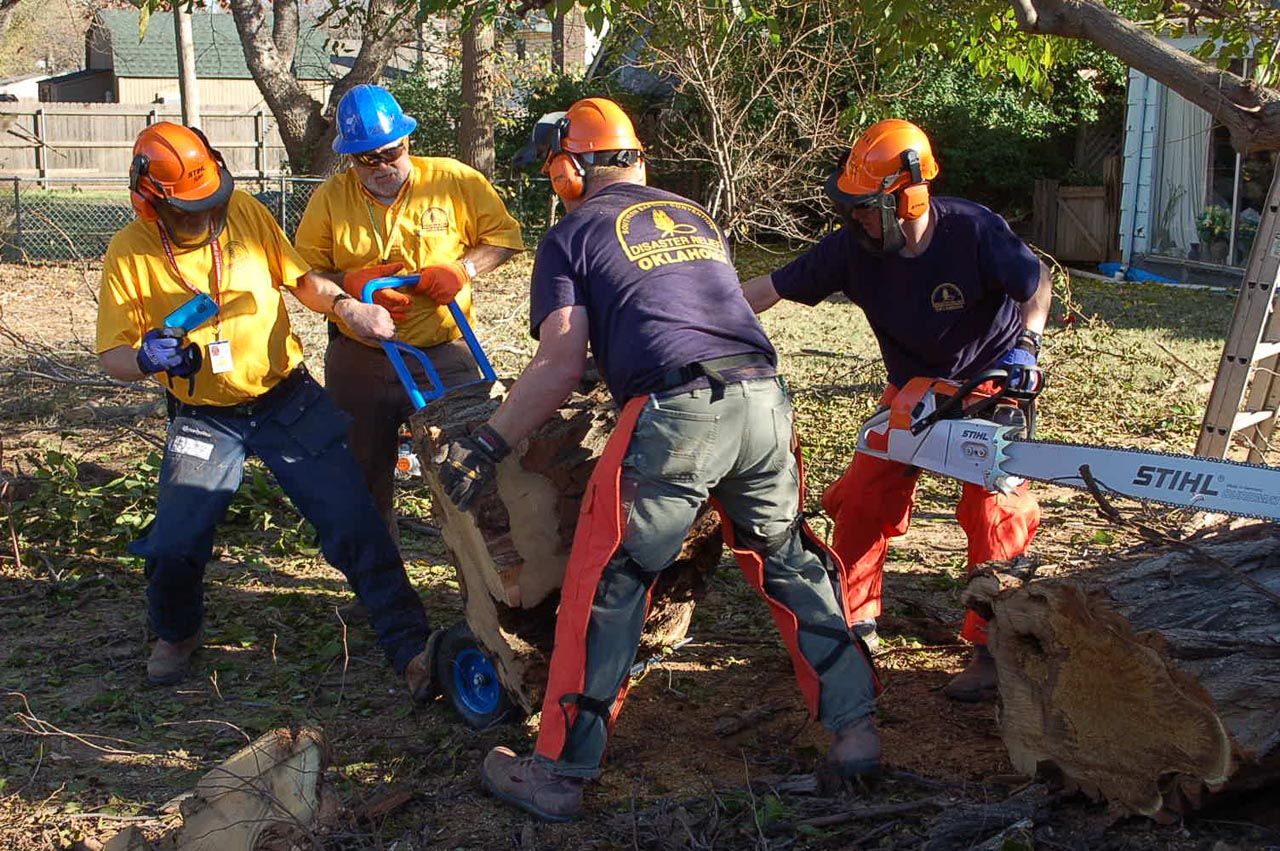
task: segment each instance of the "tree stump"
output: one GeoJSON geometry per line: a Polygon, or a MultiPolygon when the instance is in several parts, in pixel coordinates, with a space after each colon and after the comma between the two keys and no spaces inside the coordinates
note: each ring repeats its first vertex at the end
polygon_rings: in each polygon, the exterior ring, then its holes
{"type": "MultiPolygon", "coordinates": [[[[504,384],[466,385],[429,404],[412,418],[413,441],[432,497],[432,512],[458,573],[468,625],[494,660],[504,687],[527,713],[539,710],[545,687],[560,589],[575,530],[579,506],[595,464],[615,424],[618,413],[602,386],[584,394],[577,393],[527,441],[517,447],[497,468],[497,488],[483,495],[468,512],[458,511],[442,490],[432,457],[439,447],[484,423],[505,397],[504,384]]],[[[641,647],[650,651],[677,642],[686,634],[695,604],[705,593],[707,576],[719,562],[722,545],[718,519],[706,507],[687,537],[679,558],[655,583],[641,647]]]]}
{"type": "Polygon", "coordinates": [[[1067,786],[1108,801],[1120,812],[1142,814],[1161,820],[1200,806],[1211,793],[1257,788],[1280,778],[1280,529],[1272,524],[1254,524],[1200,544],[1197,553],[1172,551],[1134,563],[1132,559],[1100,565],[1082,578],[1037,580],[1010,589],[1009,573],[982,577],[970,590],[985,588],[991,613],[990,648],[997,661],[1000,699],[999,726],[1013,763],[1021,772],[1058,774],[1067,786]]]}

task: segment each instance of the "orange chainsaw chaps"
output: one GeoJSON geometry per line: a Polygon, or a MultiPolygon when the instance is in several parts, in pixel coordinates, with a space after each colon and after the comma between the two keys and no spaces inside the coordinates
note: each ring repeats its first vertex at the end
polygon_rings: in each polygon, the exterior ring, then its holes
{"type": "MultiPolygon", "coordinates": [[[[846,612],[850,620],[872,619],[880,615],[883,567],[890,539],[905,534],[909,526],[918,470],[907,465],[858,453],[844,474],[823,494],[823,507],[834,522],[833,545],[845,568],[846,612]]],[[[955,516],[968,538],[968,570],[987,561],[1010,559],[1025,552],[1033,540],[1040,519],[1039,505],[1025,483],[1010,495],[991,493],[979,485],[965,483],[955,516]]],[[[910,428],[914,411],[931,387],[942,397],[951,397],[958,384],[937,379],[917,378],[908,382],[900,392],[892,385],[886,387],[880,404],[891,408],[890,428],[910,428]]],[[[965,639],[981,644],[986,641],[985,622],[973,612],[967,612],[962,634],[965,639]]],[[[983,384],[970,398],[975,401],[998,391],[994,384],[983,384]]]]}
{"type": "MultiPolygon", "coordinates": [[[[582,501],[574,538],[563,581],[557,619],[554,645],[535,752],[551,760],[558,760],[563,752],[568,731],[577,717],[577,707],[572,704],[561,706],[561,698],[582,693],[585,681],[586,641],[592,605],[604,569],[621,544],[623,533],[621,505],[621,468],[640,414],[649,397],[635,397],[624,406],[617,423],[594,469],[582,501]]],[[[619,711],[626,689],[625,684],[611,711],[611,723],[619,711]]]]}

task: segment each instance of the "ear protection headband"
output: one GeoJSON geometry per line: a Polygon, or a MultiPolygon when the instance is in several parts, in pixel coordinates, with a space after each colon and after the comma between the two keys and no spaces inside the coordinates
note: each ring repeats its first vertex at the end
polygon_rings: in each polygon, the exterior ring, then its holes
{"type": "Polygon", "coordinates": [[[928,185],[922,177],[919,155],[915,149],[906,149],[901,155],[903,170],[907,172],[911,182],[906,186],[898,190],[897,217],[909,221],[919,219],[929,208],[929,192],[928,185]]]}
{"type": "MultiPolygon", "coordinates": [[[[149,176],[150,159],[146,154],[138,153],[132,159],[129,172],[130,203],[139,218],[146,222],[154,222],[158,217],[154,202],[156,199],[166,203],[169,196],[162,184],[149,176]],[[147,181],[147,192],[143,190],[143,178],[147,181]]],[[[192,131],[200,140],[220,171],[226,169],[224,157],[218,150],[213,148],[202,131],[193,127],[192,131]]]]}
{"type": "Polygon", "coordinates": [[[551,128],[548,139],[549,155],[543,170],[550,180],[553,190],[562,200],[576,200],[585,193],[585,168],[576,154],[564,150],[562,143],[569,127],[567,116],[561,116],[551,128]]]}

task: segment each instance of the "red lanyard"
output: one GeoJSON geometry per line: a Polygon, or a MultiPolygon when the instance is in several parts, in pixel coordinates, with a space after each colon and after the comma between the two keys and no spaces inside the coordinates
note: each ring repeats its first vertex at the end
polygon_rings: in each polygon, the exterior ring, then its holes
{"type": "MultiPolygon", "coordinates": [[[[220,311],[214,317],[215,330],[220,336],[220,319],[222,303],[221,283],[223,266],[221,249],[217,237],[212,237],[209,243],[212,256],[212,274],[209,293],[220,311]]],[[[199,295],[200,291],[193,286],[186,280],[179,267],[169,239],[162,224],[157,221],[157,229],[165,255],[182,287],[194,295],[199,295]]]]}

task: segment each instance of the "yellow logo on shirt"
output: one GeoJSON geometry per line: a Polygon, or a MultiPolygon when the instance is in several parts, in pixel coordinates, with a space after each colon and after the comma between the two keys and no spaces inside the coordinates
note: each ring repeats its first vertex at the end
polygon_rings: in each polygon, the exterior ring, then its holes
{"type": "Polygon", "coordinates": [[[447,233],[450,228],[450,215],[444,208],[432,206],[425,209],[419,216],[419,235],[434,235],[447,233]]]}
{"type": "Polygon", "coordinates": [[[937,312],[946,312],[963,309],[965,305],[965,300],[962,292],[958,286],[952,283],[943,283],[936,287],[932,292],[930,299],[932,308],[937,312]]]}
{"type": "Polygon", "coordinates": [[[635,204],[622,211],[614,222],[616,235],[626,257],[645,272],[656,267],[698,260],[712,260],[728,264],[724,242],[714,221],[700,208],[693,204],[664,200],[635,204]]]}

